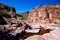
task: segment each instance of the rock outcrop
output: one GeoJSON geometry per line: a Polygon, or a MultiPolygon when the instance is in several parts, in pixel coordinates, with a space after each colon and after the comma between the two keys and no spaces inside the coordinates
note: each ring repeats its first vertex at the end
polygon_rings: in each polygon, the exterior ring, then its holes
{"type": "Polygon", "coordinates": [[[21,20],[20,20],[14,16],[17,16],[15,15],[16,13],[15,8],[9,6],[4,4],[0,3],[0,40],[18,40],[14,38],[16,37],[14,36],[17,36],[17,34],[22,34],[22,31],[23,33],[27,24],[21,20]],[[13,14],[13,18],[12,16],[13,14]]]}
{"type": "MultiPolygon", "coordinates": [[[[7,40],[7,38],[12,37],[12,38],[10,39],[13,40],[13,38],[16,39],[14,38],[17,34],[22,34],[20,33],[24,32],[26,25],[23,21],[19,21],[18,19],[14,18],[7,18],[3,17],[4,21],[5,20],[7,24],[2,25],[4,24],[1,25],[0,23],[0,33],[1,31],[0,36],[0,40],[7,40]],[[15,36],[13,37],[11,36],[15,36]]],[[[8,40],[9,40],[9,39],[8,38],[8,40]]]]}
{"type": "Polygon", "coordinates": [[[30,10],[30,11],[27,18],[27,22],[32,23],[33,23],[46,24],[54,23],[55,24],[60,24],[60,4],[51,4],[51,5],[39,6],[30,10]]]}
{"type": "Polygon", "coordinates": [[[26,40],[48,40],[46,39],[51,40],[60,40],[60,33],[59,35],[60,31],[59,32],[60,28],[60,11],[59,13],[60,9],[60,4],[53,5],[49,5],[41,6],[35,8],[30,11],[27,18],[27,22],[25,19],[24,21],[20,20],[17,18],[16,17],[15,12],[16,14],[15,8],[8,6],[4,4],[0,3],[0,14],[1,12],[0,17],[0,33],[1,31],[0,36],[0,40],[8,40],[6,39],[11,40],[9,39],[14,40],[15,40],[15,36],[17,36],[17,34],[20,34],[21,37],[25,36],[23,35],[25,32],[28,33],[39,33],[39,32],[44,35],[39,35],[41,34],[33,36],[32,36],[25,39],[26,40]],[[47,29],[49,33],[46,33],[47,29]],[[50,28],[52,30],[50,33],[50,28]],[[10,16],[14,15],[13,16],[13,17],[10,16]],[[53,38],[54,36],[55,38],[56,39],[53,38]],[[43,29],[42,30],[42,28],[43,28],[43,29]],[[58,31],[58,32],[57,33],[57,31],[58,31]],[[44,34],[45,33],[47,34],[44,34]],[[12,38],[11,39],[11,37],[12,37],[12,38]],[[14,37],[14,38],[13,39],[13,37],[14,37]]]}
{"type": "Polygon", "coordinates": [[[14,7],[9,6],[2,3],[0,3],[0,15],[3,14],[15,15],[16,13],[16,11],[14,7]]]}

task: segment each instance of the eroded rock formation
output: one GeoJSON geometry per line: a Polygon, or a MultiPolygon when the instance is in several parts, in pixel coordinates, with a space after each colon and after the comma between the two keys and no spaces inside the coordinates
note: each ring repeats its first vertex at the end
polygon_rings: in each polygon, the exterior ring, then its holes
{"type": "MultiPolygon", "coordinates": [[[[28,27],[26,26],[27,24],[21,20],[20,20],[16,18],[6,18],[6,17],[2,17],[6,23],[6,24],[3,24],[4,22],[2,24],[0,23],[0,32],[2,32],[0,33],[0,40],[7,40],[7,39],[10,40],[11,39],[11,40],[15,40],[15,38],[14,37],[16,37],[17,36],[17,34],[20,34],[21,35],[25,31],[25,28],[28,27]],[[12,38],[11,38],[12,37],[12,38]],[[14,39],[13,38],[14,38],[14,39]]],[[[18,36],[19,37],[19,36],[18,36]]],[[[18,40],[18,39],[17,40],[18,40]]]]}
{"type": "MultiPolygon", "coordinates": [[[[7,39],[10,40],[11,39],[11,40],[15,40],[15,38],[13,38],[14,37],[18,34],[22,34],[22,37],[24,36],[23,34],[26,32],[26,33],[37,33],[38,34],[40,32],[41,34],[43,34],[41,37],[40,35],[32,36],[25,39],[25,40],[44,40],[44,39],[47,40],[47,39],[50,40],[51,38],[52,40],[56,40],[57,39],[57,40],[60,40],[60,36],[59,36],[60,34],[59,34],[60,31],[59,31],[60,29],[59,28],[60,28],[60,25],[57,25],[57,24],[60,24],[60,12],[59,11],[60,11],[60,4],[56,4],[56,5],[45,5],[45,6],[40,6],[33,9],[29,13],[28,15],[27,21],[25,20],[25,21],[20,20],[18,18],[15,17],[11,17],[11,15],[9,15],[10,13],[15,16],[14,14],[15,14],[16,11],[15,10],[14,8],[0,3],[0,13],[2,13],[2,15],[0,15],[0,32],[2,32],[0,33],[0,40],[7,40],[7,39]],[[46,33],[47,29],[48,29],[48,32],[50,32],[50,33],[46,33]],[[8,14],[5,14],[6,13],[6,11],[9,11],[7,12],[8,14]],[[50,28],[51,30],[54,30],[50,32],[50,28]],[[53,38],[54,36],[56,39],[53,38]],[[29,23],[31,23],[30,25],[29,23]],[[57,31],[59,32],[57,33],[57,31]],[[44,34],[45,32],[46,34],[44,34]],[[13,37],[11,38],[11,36],[13,37]],[[44,28],[44,29],[41,28],[44,28]],[[36,23],[34,24],[34,23],[36,23]],[[22,32],[24,32],[22,33],[22,32]],[[52,38],[51,37],[52,36],[52,38]],[[45,28],[46,28],[46,29],[45,28]],[[44,29],[45,29],[45,30],[44,29]],[[56,34],[55,33],[56,33],[56,34]],[[46,37],[47,36],[47,37],[46,37]],[[50,38],[49,37],[50,37],[50,38]]],[[[20,35],[21,36],[21,35],[20,35]]]]}
{"type": "Polygon", "coordinates": [[[16,12],[15,8],[4,4],[2,3],[0,3],[0,16],[1,14],[5,14],[14,15],[15,17],[16,12]]]}
{"type": "Polygon", "coordinates": [[[30,23],[35,23],[44,24],[48,24],[52,23],[56,24],[60,24],[60,4],[52,4],[54,5],[49,5],[39,6],[35,8],[31,9],[28,15],[27,21],[30,23]]]}
{"type": "Polygon", "coordinates": [[[14,16],[17,16],[15,15],[16,13],[15,8],[9,6],[4,4],[0,3],[0,40],[19,40],[14,38],[16,37],[15,36],[18,34],[20,34],[24,31],[27,24],[21,20],[20,20],[14,16]],[[13,18],[12,16],[13,14],[13,18]]]}

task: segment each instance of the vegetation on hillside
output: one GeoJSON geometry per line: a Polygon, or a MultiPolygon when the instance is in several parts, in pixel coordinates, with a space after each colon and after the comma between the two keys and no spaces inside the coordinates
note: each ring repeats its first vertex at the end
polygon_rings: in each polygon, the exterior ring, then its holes
{"type": "Polygon", "coordinates": [[[28,16],[28,12],[21,12],[23,13],[19,13],[16,15],[22,19],[20,20],[26,20],[27,16],[28,16]]]}

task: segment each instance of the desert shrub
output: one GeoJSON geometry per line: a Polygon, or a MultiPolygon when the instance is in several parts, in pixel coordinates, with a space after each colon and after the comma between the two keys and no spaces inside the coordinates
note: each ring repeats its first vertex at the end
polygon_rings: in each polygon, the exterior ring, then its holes
{"type": "Polygon", "coordinates": [[[21,19],[24,20],[27,18],[27,13],[25,12],[21,14],[21,19]]]}
{"type": "Polygon", "coordinates": [[[23,13],[19,13],[18,16],[21,17],[21,20],[26,20],[26,19],[28,15],[28,13],[26,12],[21,12],[23,13]]]}

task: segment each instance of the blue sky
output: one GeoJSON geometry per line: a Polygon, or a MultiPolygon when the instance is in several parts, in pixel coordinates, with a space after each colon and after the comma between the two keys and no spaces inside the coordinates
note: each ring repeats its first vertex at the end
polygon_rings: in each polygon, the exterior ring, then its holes
{"type": "Polygon", "coordinates": [[[0,0],[0,2],[1,2],[10,6],[15,7],[15,8],[17,12],[21,12],[28,11],[33,8],[40,5],[51,4],[59,4],[60,2],[60,0],[0,0]]]}

